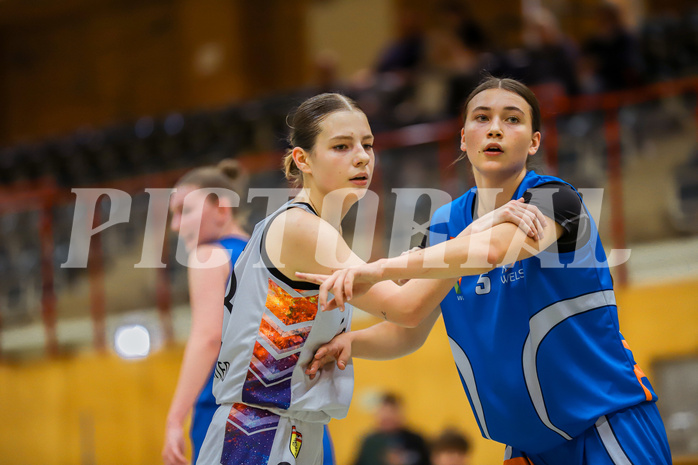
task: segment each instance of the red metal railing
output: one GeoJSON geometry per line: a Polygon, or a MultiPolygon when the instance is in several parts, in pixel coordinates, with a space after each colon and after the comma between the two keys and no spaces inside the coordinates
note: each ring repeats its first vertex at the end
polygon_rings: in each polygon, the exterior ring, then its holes
{"type": "MultiPolygon", "coordinates": [[[[601,111],[604,115],[604,135],[606,142],[611,205],[613,248],[625,249],[625,231],[622,160],[618,114],[620,108],[662,98],[670,97],[690,92],[698,94],[698,78],[687,78],[627,91],[569,98],[554,87],[542,86],[535,89],[542,106],[545,135],[543,143],[549,168],[555,173],[558,165],[558,139],[557,118],[581,112],[601,111]]],[[[56,355],[59,351],[56,329],[56,299],[54,287],[53,250],[53,225],[52,210],[55,206],[72,202],[72,196],[68,190],[59,189],[50,181],[17,185],[0,189],[0,214],[32,210],[40,212],[40,232],[42,291],[42,319],[45,329],[47,354],[56,355]]],[[[413,126],[376,135],[376,151],[430,143],[438,144],[437,159],[442,182],[454,175],[450,165],[459,154],[456,144],[461,125],[459,119],[413,126]]],[[[97,350],[104,350],[106,346],[103,250],[97,233],[92,239],[90,253],[90,313],[93,321],[94,345],[97,350]]],[[[179,170],[126,179],[100,186],[119,189],[131,194],[141,193],[147,188],[170,188],[184,172],[179,170]]],[[[173,340],[170,285],[165,268],[160,268],[156,284],[156,301],[166,341],[173,340]]],[[[250,173],[279,169],[281,157],[279,153],[263,153],[239,158],[250,173]]],[[[621,286],[627,284],[627,270],[622,264],[617,271],[617,281],[621,286]]],[[[380,187],[382,176],[378,171],[374,180],[374,189],[380,187]]],[[[101,223],[97,207],[93,225],[101,223]]],[[[385,230],[385,224],[379,224],[379,232],[385,230]]],[[[698,105],[696,105],[695,118],[698,124],[698,105]]],[[[379,214],[379,219],[384,219],[385,215],[379,214]]]]}

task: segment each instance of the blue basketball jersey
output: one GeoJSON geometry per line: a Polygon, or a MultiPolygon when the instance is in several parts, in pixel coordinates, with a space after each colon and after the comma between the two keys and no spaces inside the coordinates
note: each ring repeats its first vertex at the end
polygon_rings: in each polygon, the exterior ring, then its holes
{"type": "MultiPolygon", "coordinates": [[[[208,381],[201,392],[194,406],[190,435],[192,441],[193,457],[192,463],[196,463],[197,457],[212,418],[218,406],[212,391],[213,381],[213,367],[208,381]]],[[[233,271],[235,263],[247,243],[247,240],[236,236],[230,236],[219,239],[211,244],[216,244],[227,250],[230,255],[230,270],[231,276],[233,271]]],[[[223,305],[220,311],[224,311],[223,305]]]]}
{"type": "MultiPolygon", "coordinates": [[[[478,276],[463,276],[442,302],[441,306],[449,340],[460,377],[483,436],[531,453],[544,451],[570,440],[592,426],[602,416],[642,402],[657,400],[649,382],[637,365],[620,332],[612,280],[595,224],[589,214],[590,239],[572,252],[558,253],[554,245],[535,256],[478,276]]],[[[473,209],[477,188],[473,189],[436,212],[430,227],[430,245],[455,237],[473,221],[473,209]]],[[[530,170],[511,199],[521,198],[525,190],[551,182],[565,182],[558,178],[539,175],[530,170]]]]}

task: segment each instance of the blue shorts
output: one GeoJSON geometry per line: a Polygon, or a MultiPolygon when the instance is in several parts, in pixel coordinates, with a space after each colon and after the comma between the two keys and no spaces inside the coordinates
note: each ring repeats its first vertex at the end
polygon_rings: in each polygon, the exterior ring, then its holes
{"type": "Polygon", "coordinates": [[[644,403],[601,417],[594,426],[575,438],[554,449],[538,454],[529,454],[507,446],[504,461],[504,465],[637,465],[651,464],[672,465],[672,460],[664,426],[654,401],[644,403]]]}
{"type": "Polygon", "coordinates": [[[218,405],[209,403],[204,404],[200,403],[195,406],[193,413],[190,432],[190,436],[192,445],[192,463],[196,463],[200,450],[204,440],[205,436],[214,414],[218,407],[218,405]]]}
{"type": "Polygon", "coordinates": [[[334,448],[331,438],[328,426],[324,424],[323,437],[323,465],[335,465],[334,448]]]}

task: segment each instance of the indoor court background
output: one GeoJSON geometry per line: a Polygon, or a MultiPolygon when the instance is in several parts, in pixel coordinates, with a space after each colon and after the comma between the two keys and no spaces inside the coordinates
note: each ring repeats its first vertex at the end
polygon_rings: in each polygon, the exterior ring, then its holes
{"type": "MultiPolygon", "coordinates": [[[[690,0],[616,0],[644,63],[642,78],[621,90],[599,87],[582,56],[578,64],[580,89],[571,95],[561,81],[531,74],[536,43],[525,19],[540,8],[550,9],[567,38],[580,46],[600,28],[595,15],[599,0],[501,0],[497,2],[456,1],[481,28],[486,39],[453,58],[443,33],[450,23],[437,2],[410,0],[45,0],[0,0],[0,420],[0,465],[159,465],[166,414],[176,381],[188,327],[186,269],[175,261],[176,238],[168,233],[161,250],[146,247],[159,239],[144,236],[149,197],[145,189],[168,189],[185,170],[229,156],[239,157],[251,173],[250,188],[285,187],[280,168],[286,114],[306,97],[325,90],[339,90],[355,96],[368,115],[376,137],[378,166],[372,187],[382,198],[372,256],[385,256],[401,228],[392,228],[394,213],[403,209],[392,188],[439,188],[455,198],[471,186],[466,167],[450,164],[458,155],[458,107],[484,67],[526,79],[537,92],[544,110],[543,165],[579,187],[605,189],[599,224],[606,249],[631,249],[629,262],[614,269],[622,331],[655,387],[676,463],[698,463],[698,87],[698,10],[690,0]],[[75,213],[75,188],[114,188],[128,193],[132,199],[129,220],[93,236],[86,268],[65,268],[75,213]],[[427,43],[437,46],[429,61],[408,69],[381,71],[375,66],[383,51],[416,16],[427,43]],[[144,357],[125,359],[114,348],[117,329],[138,324],[150,332],[150,352],[144,357]],[[136,266],[145,258],[168,264],[161,268],[136,266]]],[[[330,422],[339,465],[350,465],[362,437],[373,428],[373,410],[382,391],[394,391],[404,397],[409,426],[430,438],[446,427],[456,427],[473,439],[475,465],[501,464],[504,447],[481,438],[455,369],[441,320],[423,348],[406,358],[389,362],[355,361],[356,388],[348,418],[330,422]]],[[[254,200],[248,207],[251,223],[264,217],[265,202],[254,200]]],[[[96,210],[94,226],[108,219],[110,203],[104,199],[96,210]]],[[[364,327],[376,321],[358,311],[352,327],[364,327]]],[[[429,203],[419,204],[415,222],[428,221],[429,203]]]]}

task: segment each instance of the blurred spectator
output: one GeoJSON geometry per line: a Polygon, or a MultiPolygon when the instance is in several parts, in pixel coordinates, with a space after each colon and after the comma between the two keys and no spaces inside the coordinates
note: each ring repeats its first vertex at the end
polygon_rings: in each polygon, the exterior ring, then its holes
{"type": "Polygon", "coordinates": [[[395,39],[385,47],[378,60],[375,66],[375,71],[379,73],[390,72],[413,71],[419,64],[423,57],[424,45],[424,28],[423,15],[415,10],[407,8],[399,9],[397,21],[397,35],[395,39]]]}
{"type": "Polygon", "coordinates": [[[403,406],[402,400],[396,395],[392,393],[385,393],[376,412],[376,430],[364,438],[355,465],[429,465],[429,448],[423,437],[407,428],[404,423],[403,406]]]}
{"type": "Polygon", "coordinates": [[[455,115],[459,110],[453,106],[460,104],[465,96],[479,82],[478,71],[482,66],[482,55],[485,48],[485,42],[483,30],[469,14],[462,4],[453,0],[443,0],[437,4],[433,23],[424,32],[422,57],[413,79],[414,85],[411,102],[417,122],[431,121],[455,115]]]}
{"type": "Polygon", "coordinates": [[[475,20],[466,12],[465,8],[461,3],[451,0],[447,0],[439,4],[436,13],[436,22],[428,31],[425,52],[425,60],[428,67],[433,68],[438,68],[455,72],[468,74],[476,72],[478,66],[479,56],[485,49],[486,45],[483,30],[475,20]]]}
{"type": "Polygon", "coordinates": [[[621,11],[619,7],[612,3],[607,2],[598,6],[597,17],[598,32],[586,41],[583,48],[585,63],[588,67],[586,79],[587,84],[587,91],[609,91],[620,90],[643,84],[644,62],[638,37],[624,25],[621,11]]]}
{"type": "Polygon", "coordinates": [[[472,451],[471,444],[467,437],[455,429],[445,429],[431,444],[431,459],[432,465],[470,465],[472,462],[472,451]]]}
{"type": "Polygon", "coordinates": [[[358,102],[365,111],[375,130],[379,131],[391,129],[408,124],[413,124],[418,116],[412,101],[414,92],[414,78],[417,70],[424,62],[425,36],[424,14],[412,8],[401,8],[398,12],[395,36],[381,51],[374,65],[369,69],[362,69],[353,74],[350,87],[360,95],[356,95],[358,102]]]}
{"type": "Polygon", "coordinates": [[[480,53],[486,51],[488,47],[488,41],[484,30],[471,13],[468,8],[463,2],[452,0],[447,0],[441,4],[439,10],[443,18],[451,24],[451,27],[464,47],[476,53],[480,53]]]}
{"type": "Polygon", "coordinates": [[[577,64],[579,53],[576,44],[569,38],[563,34],[559,26],[557,18],[548,10],[540,8],[534,13],[525,17],[524,41],[528,57],[527,70],[522,79],[530,85],[553,83],[561,84],[567,94],[572,95],[579,94],[580,88],[577,73],[577,64]]]}
{"type": "Polygon", "coordinates": [[[339,58],[337,52],[327,49],[319,52],[313,61],[313,86],[317,89],[317,93],[334,92],[345,87],[338,77],[339,63],[339,58]]]}

